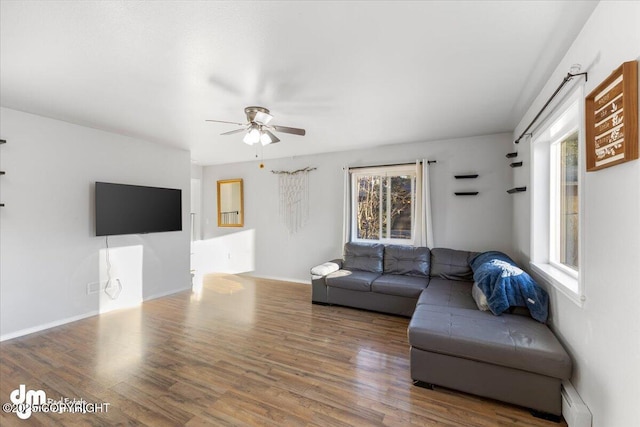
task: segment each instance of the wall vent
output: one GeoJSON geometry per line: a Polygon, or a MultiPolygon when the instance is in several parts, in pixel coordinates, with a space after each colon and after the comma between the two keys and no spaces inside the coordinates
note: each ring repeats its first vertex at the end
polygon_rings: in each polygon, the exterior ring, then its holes
{"type": "Polygon", "coordinates": [[[561,386],[562,406],[562,414],[569,427],[592,427],[592,416],[588,408],[581,398],[572,384],[568,381],[563,381],[561,386]]]}

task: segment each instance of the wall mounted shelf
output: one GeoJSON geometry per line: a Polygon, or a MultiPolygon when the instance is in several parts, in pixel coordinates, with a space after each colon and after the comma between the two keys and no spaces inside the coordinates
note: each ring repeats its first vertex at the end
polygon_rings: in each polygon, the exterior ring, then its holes
{"type": "Polygon", "coordinates": [[[476,191],[477,192],[455,192],[454,194],[457,196],[474,196],[480,193],[476,191]]]}
{"type": "Polygon", "coordinates": [[[517,187],[507,190],[507,193],[511,194],[521,192],[525,192],[527,187],[525,186],[521,187],[517,187]]]}
{"type": "Polygon", "coordinates": [[[518,153],[519,152],[512,152],[507,154],[506,153],[506,158],[512,158],[517,157],[518,153]]]}
{"type": "Polygon", "coordinates": [[[510,164],[510,167],[514,168],[517,167],[521,167],[523,166],[523,162],[522,161],[520,162],[515,162],[510,164]]]}
{"type": "Polygon", "coordinates": [[[5,144],[6,142],[6,140],[0,139],[0,144],[5,144]]]}
{"type": "Polygon", "coordinates": [[[478,177],[480,175],[476,174],[463,174],[459,175],[455,175],[453,176],[457,179],[474,179],[478,177]]]}

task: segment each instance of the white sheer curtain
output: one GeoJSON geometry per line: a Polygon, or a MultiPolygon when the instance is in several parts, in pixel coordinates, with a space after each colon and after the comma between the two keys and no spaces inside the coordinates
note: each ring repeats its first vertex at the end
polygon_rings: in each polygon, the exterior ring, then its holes
{"type": "Polygon", "coordinates": [[[343,225],[342,246],[344,249],[344,245],[351,240],[351,204],[350,189],[351,185],[350,180],[350,173],[349,168],[350,167],[346,166],[342,169],[344,170],[343,195],[344,193],[343,206],[343,225]]]}
{"type": "Polygon", "coordinates": [[[432,221],[429,171],[430,167],[427,160],[424,159],[416,162],[418,203],[416,203],[415,215],[416,217],[416,246],[425,246],[430,248],[434,248],[434,241],[432,221]],[[418,205],[421,211],[419,213],[418,205]]]}

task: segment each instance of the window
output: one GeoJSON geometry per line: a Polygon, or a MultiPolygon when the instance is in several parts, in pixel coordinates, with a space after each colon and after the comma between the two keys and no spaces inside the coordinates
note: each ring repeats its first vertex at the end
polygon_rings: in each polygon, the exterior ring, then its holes
{"type": "Polygon", "coordinates": [[[385,243],[394,243],[410,245],[414,243],[415,235],[415,207],[417,203],[417,190],[416,169],[415,165],[401,165],[388,167],[370,168],[353,171],[351,177],[352,211],[352,241],[371,241],[385,243]]]}
{"type": "Polygon", "coordinates": [[[582,90],[575,90],[534,136],[532,143],[532,223],[531,234],[532,256],[532,268],[541,277],[580,305],[584,299],[580,283],[580,234],[581,190],[580,186],[583,167],[584,146],[582,124],[584,114],[582,108],[582,90]]]}
{"type": "Polygon", "coordinates": [[[551,243],[550,250],[550,261],[560,268],[566,268],[577,272],[579,264],[578,254],[579,250],[579,195],[578,190],[579,186],[578,177],[578,131],[574,130],[569,135],[552,143],[550,154],[551,175],[550,179],[551,183],[550,224],[551,222],[550,239],[551,243]]]}

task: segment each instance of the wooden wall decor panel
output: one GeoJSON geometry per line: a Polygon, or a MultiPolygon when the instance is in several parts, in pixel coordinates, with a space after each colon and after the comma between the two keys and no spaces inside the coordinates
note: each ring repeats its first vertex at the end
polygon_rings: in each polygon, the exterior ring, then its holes
{"type": "Polygon", "coordinates": [[[594,171],[632,160],[637,159],[639,155],[638,120],[638,61],[630,61],[624,63],[590,93],[585,99],[587,171],[594,171]]]}

